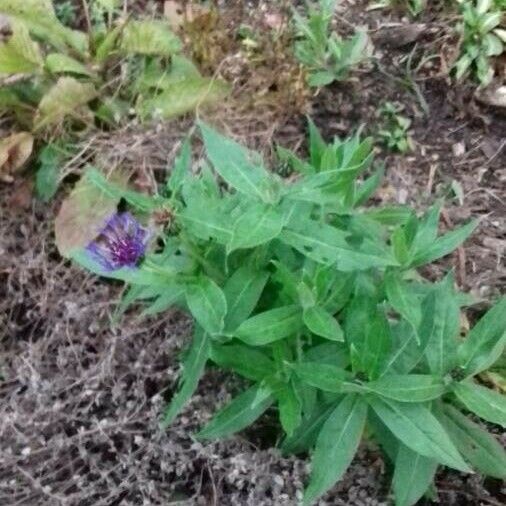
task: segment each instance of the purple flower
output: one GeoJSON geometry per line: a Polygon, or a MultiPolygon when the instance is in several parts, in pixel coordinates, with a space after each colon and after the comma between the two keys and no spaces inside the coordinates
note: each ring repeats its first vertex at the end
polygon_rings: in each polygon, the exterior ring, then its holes
{"type": "Polygon", "coordinates": [[[97,261],[106,271],[113,271],[125,267],[135,267],[145,252],[148,239],[148,231],[128,212],[117,213],[110,218],[98,237],[87,246],[86,250],[93,260],[97,261]]]}

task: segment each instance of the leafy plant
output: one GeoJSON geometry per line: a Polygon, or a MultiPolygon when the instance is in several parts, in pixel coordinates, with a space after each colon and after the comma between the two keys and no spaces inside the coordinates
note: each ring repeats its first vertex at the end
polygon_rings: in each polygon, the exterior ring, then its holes
{"type": "Polygon", "coordinates": [[[229,91],[228,85],[222,81],[203,77],[193,63],[181,55],[181,42],[164,21],[155,19],[121,18],[115,8],[116,2],[112,0],[98,0],[93,3],[95,18],[88,33],[70,29],[60,22],[50,0],[29,0],[22,2],[11,0],[0,0],[0,14],[8,16],[12,34],[0,47],[0,74],[10,83],[0,89],[0,113],[14,114],[22,128],[46,138],[58,131],[61,137],[70,132],[70,138],[78,131],[95,125],[113,127],[130,119],[132,108],[141,119],[156,117],[170,118],[188,112],[201,105],[223,98],[229,91]]]}
{"type": "Polygon", "coordinates": [[[506,30],[500,28],[502,18],[505,11],[491,0],[478,0],[474,2],[467,0],[461,0],[460,4],[462,13],[462,21],[458,29],[461,35],[460,50],[460,55],[454,66],[456,79],[461,79],[469,74],[477,78],[481,85],[485,86],[492,81],[494,74],[494,69],[489,58],[503,54],[506,41],[506,30]]]}
{"type": "Polygon", "coordinates": [[[346,39],[341,38],[335,31],[331,31],[331,23],[337,0],[320,0],[318,4],[307,3],[308,14],[306,19],[293,9],[293,18],[298,35],[298,39],[295,44],[295,56],[309,71],[308,82],[310,86],[324,86],[333,82],[346,79],[350,71],[362,61],[369,56],[370,42],[365,31],[358,31],[353,37],[346,39]]]}
{"type": "Polygon", "coordinates": [[[381,0],[371,4],[369,10],[382,8],[397,9],[407,11],[411,16],[415,17],[419,15],[426,7],[426,0],[381,0]]]}
{"type": "Polygon", "coordinates": [[[372,141],[358,136],[326,144],[315,126],[310,122],[310,161],[301,160],[292,152],[280,147],[279,154],[299,175],[286,181],[265,169],[263,159],[204,124],[199,124],[207,158],[198,171],[193,171],[190,138],[185,141],[168,180],[157,195],[149,196],[131,191],[124,182],[107,180],[101,172],[91,167],[64,204],[56,222],[56,239],[61,252],[97,274],[123,280],[130,285],[121,307],[135,302],[145,304],[144,314],[156,314],[175,305],[191,313],[195,321],[193,338],[182,360],[180,384],[163,417],[163,426],[171,423],[194,392],[208,362],[244,377],[251,385],[221,409],[196,437],[203,440],[228,436],[247,427],[269,409],[277,410],[284,435],[280,448],[287,453],[312,452],[312,473],[303,501],[307,506],[332,487],[347,469],[365,433],[376,439],[394,465],[393,486],[397,505],[413,505],[430,487],[440,464],[469,473],[473,469],[492,476],[505,477],[506,453],[494,438],[464,414],[469,411],[492,423],[506,425],[506,398],[476,382],[476,375],[490,367],[500,356],[506,343],[506,298],[500,299],[463,339],[460,334],[460,309],[470,299],[456,290],[452,272],[436,283],[427,282],[415,269],[449,254],[473,232],[476,221],[441,235],[437,233],[441,204],[436,204],[420,217],[407,206],[363,207],[381,182],[381,169],[363,178],[372,162],[372,141]],[[166,216],[165,225],[151,234],[154,247],[150,249],[146,223],[153,213],[166,216]],[[137,217],[128,212],[113,214],[120,200],[127,203],[137,217]]]}
{"type": "Polygon", "coordinates": [[[387,102],[380,108],[379,113],[383,120],[382,128],[378,131],[378,135],[387,148],[391,150],[403,153],[413,149],[413,142],[409,134],[409,130],[411,123],[410,119],[399,114],[403,109],[402,105],[387,102]]]}

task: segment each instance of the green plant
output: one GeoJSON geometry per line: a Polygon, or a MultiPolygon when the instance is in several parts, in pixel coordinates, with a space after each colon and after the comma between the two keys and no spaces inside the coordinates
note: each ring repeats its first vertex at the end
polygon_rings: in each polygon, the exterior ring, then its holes
{"type": "Polygon", "coordinates": [[[0,0],[0,13],[8,17],[13,35],[0,45],[0,77],[5,78],[6,84],[0,88],[0,112],[15,115],[21,127],[45,139],[51,137],[57,131],[60,137],[73,138],[78,131],[96,126],[110,128],[130,120],[132,108],[138,117],[145,119],[156,117],[169,118],[191,111],[200,105],[223,98],[229,91],[228,85],[222,81],[203,77],[193,63],[181,55],[182,43],[163,20],[122,18],[115,8],[116,0],[97,0],[92,4],[95,20],[90,25],[88,33],[68,28],[58,20],[50,0],[27,0],[21,3],[14,0],[0,0]]]}
{"type": "Polygon", "coordinates": [[[383,120],[383,127],[378,131],[378,135],[386,147],[391,150],[403,153],[413,149],[413,142],[409,134],[409,129],[411,124],[411,120],[399,114],[403,109],[402,105],[387,102],[380,108],[379,113],[383,120]]]}
{"type": "Polygon", "coordinates": [[[307,3],[308,14],[307,18],[302,17],[294,8],[293,13],[293,18],[298,35],[298,39],[295,44],[295,56],[309,70],[308,82],[310,86],[324,86],[333,82],[346,79],[351,69],[369,56],[370,43],[365,31],[359,31],[352,37],[348,39],[341,38],[335,31],[331,31],[331,23],[337,0],[320,0],[319,4],[307,3]]]}
{"type": "Polygon", "coordinates": [[[310,122],[310,161],[302,161],[291,151],[279,148],[279,157],[291,164],[300,177],[285,181],[265,169],[262,158],[203,124],[199,125],[208,161],[193,171],[190,138],[186,139],[168,180],[157,195],[149,196],[131,191],[124,183],[107,180],[100,171],[90,168],[63,205],[56,223],[56,240],[61,252],[95,273],[130,283],[119,311],[133,302],[145,303],[144,314],[155,314],[177,305],[193,315],[195,322],[193,338],[183,357],[181,381],[163,417],[163,426],[171,423],[194,392],[208,362],[244,377],[251,385],[218,412],[196,437],[202,440],[225,437],[245,428],[275,405],[284,435],[280,448],[287,453],[312,452],[312,475],[303,500],[309,506],[344,474],[363,436],[375,438],[395,466],[393,485],[397,505],[412,505],[427,491],[440,464],[466,472],[472,468],[491,476],[505,477],[506,455],[497,441],[462,412],[468,410],[493,423],[506,426],[506,402],[503,396],[480,385],[474,378],[498,359],[506,343],[506,298],[501,299],[463,339],[460,335],[460,308],[470,303],[469,297],[455,290],[452,272],[436,283],[427,282],[416,269],[450,253],[477,227],[474,221],[443,235],[437,234],[441,204],[434,205],[421,218],[407,206],[363,207],[381,182],[381,169],[360,180],[372,162],[372,139],[360,140],[358,135],[326,144],[310,122]],[[165,217],[163,226],[152,232],[154,249],[147,247],[149,216],[165,217]],[[137,215],[115,211],[120,200],[128,204],[137,215]]]}
{"type": "Polygon", "coordinates": [[[426,0],[379,0],[381,1],[376,1],[368,7],[370,10],[375,9],[385,8],[392,9],[398,9],[407,11],[411,16],[415,17],[419,15],[426,7],[426,0]]]}
{"type": "Polygon", "coordinates": [[[458,29],[461,36],[460,49],[460,55],[454,66],[456,78],[459,80],[470,74],[476,77],[481,85],[485,86],[492,81],[494,74],[494,69],[489,58],[503,54],[506,41],[506,30],[500,28],[504,10],[494,5],[493,0],[478,0],[474,2],[467,0],[461,0],[462,21],[458,29]]]}

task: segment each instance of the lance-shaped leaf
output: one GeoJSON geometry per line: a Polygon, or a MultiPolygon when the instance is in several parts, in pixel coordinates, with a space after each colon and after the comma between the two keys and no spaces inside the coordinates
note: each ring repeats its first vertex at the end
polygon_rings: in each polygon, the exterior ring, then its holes
{"type": "Polygon", "coordinates": [[[195,282],[188,286],[186,294],[186,298],[188,306],[192,314],[202,327],[211,334],[218,334],[224,329],[224,320],[227,310],[227,303],[224,293],[212,279],[206,276],[200,276],[195,282]]]}
{"type": "Polygon", "coordinates": [[[177,393],[174,395],[163,416],[162,424],[165,428],[170,424],[179,413],[196,389],[200,378],[203,372],[209,355],[210,345],[210,340],[208,334],[201,328],[196,326],[191,346],[187,354],[182,363],[183,369],[180,381],[180,387],[177,393]]]}
{"type": "Polygon", "coordinates": [[[334,392],[338,393],[342,391],[343,382],[352,379],[351,373],[335,365],[316,362],[300,362],[291,365],[295,373],[304,383],[325,391],[334,392]]]}
{"type": "Polygon", "coordinates": [[[238,268],[228,279],[224,287],[224,291],[227,302],[228,309],[225,321],[225,325],[226,329],[233,330],[237,328],[240,324],[250,316],[258,301],[269,277],[269,273],[257,270],[246,265],[238,268]]]}
{"type": "Polygon", "coordinates": [[[352,361],[355,370],[366,373],[369,379],[375,379],[379,377],[387,366],[392,342],[392,338],[389,324],[382,310],[377,307],[373,300],[365,296],[356,297],[348,308],[345,321],[346,339],[349,344],[356,352],[352,361]]]}
{"type": "Polygon", "coordinates": [[[437,461],[423,456],[404,445],[401,444],[399,448],[395,462],[395,469],[393,479],[393,487],[396,506],[412,506],[425,494],[432,483],[438,466],[437,461]]]}
{"type": "Polygon", "coordinates": [[[359,396],[349,395],[344,398],[326,420],[318,436],[312,460],[312,468],[310,482],[304,494],[303,505],[308,506],[329,489],[340,479],[350,464],[359,446],[367,416],[367,405],[359,396]]]}
{"type": "Polygon", "coordinates": [[[470,410],[482,418],[492,423],[494,423],[506,428],[506,396],[470,381],[464,381],[455,385],[453,390],[459,400],[470,410]]]}
{"type": "Polygon", "coordinates": [[[217,173],[232,187],[251,198],[255,198],[268,203],[276,203],[278,196],[278,190],[273,177],[266,171],[258,154],[249,152],[248,150],[229,138],[223,136],[205,124],[199,123],[207,155],[217,173]]]}
{"type": "Polygon", "coordinates": [[[491,366],[500,356],[506,344],[506,297],[502,297],[479,321],[471,330],[460,347],[458,352],[460,365],[464,368],[465,373],[470,376],[477,374],[491,366]]]}
{"type": "Polygon", "coordinates": [[[364,238],[359,246],[350,244],[347,240],[349,234],[332,226],[312,220],[301,219],[291,223],[281,234],[280,239],[287,244],[295,248],[309,258],[326,265],[333,265],[338,269],[345,272],[368,269],[372,267],[383,267],[397,264],[389,251],[370,239],[364,238]]]}
{"type": "Polygon", "coordinates": [[[329,313],[319,306],[312,306],[303,310],[303,319],[304,323],[311,332],[317,335],[333,341],[344,341],[344,337],[342,329],[336,319],[329,313]]]}
{"type": "Polygon", "coordinates": [[[257,381],[261,381],[273,374],[275,367],[274,362],[264,353],[257,349],[238,344],[225,345],[213,344],[210,354],[211,360],[221,367],[231,370],[246,378],[257,381]]]}
{"type": "Polygon", "coordinates": [[[506,479],[506,453],[503,447],[494,437],[455,408],[447,404],[443,404],[441,408],[437,412],[438,418],[445,428],[459,451],[471,465],[479,471],[487,475],[500,479],[506,479]]]}
{"type": "Polygon", "coordinates": [[[417,267],[431,262],[447,255],[453,251],[471,235],[479,223],[478,221],[474,220],[464,225],[454,230],[453,230],[429,243],[428,243],[416,253],[412,262],[411,263],[411,267],[417,267]]]}
{"type": "Polygon", "coordinates": [[[212,419],[196,436],[198,439],[212,439],[223,438],[228,436],[243,429],[255,421],[258,417],[262,415],[273,402],[273,397],[270,388],[263,386],[255,385],[244,392],[234,399],[217,413],[212,419]]]}
{"type": "Polygon", "coordinates": [[[330,414],[335,408],[334,406],[315,406],[314,412],[306,419],[301,423],[291,436],[284,439],[281,445],[281,449],[284,454],[295,454],[308,451],[314,444],[323,425],[328,418],[330,414]]]}
{"type": "Polygon", "coordinates": [[[244,321],[237,329],[234,333],[235,336],[248,344],[255,346],[264,345],[293,335],[300,330],[302,323],[302,318],[300,312],[300,308],[296,306],[287,306],[269,310],[256,315],[244,321]]]}
{"type": "Polygon", "coordinates": [[[234,223],[231,239],[227,245],[228,252],[238,249],[245,248],[252,248],[270,241],[278,236],[281,232],[285,221],[283,216],[276,207],[253,202],[239,217],[234,223]]]}
{"type": "Polygon", "coordinates": [[[462,458],[442,426],[426,406],[422,404],[406,403],[372,397],[368,401],[378,416],[394,435],[403,443],[414,451],[426,457],[434,459],[441,463],[453,468],[466,472],[471,472],[469,467],[462,458]]]}
{"type": "Polygon", "coordinates": [[[301,423],[301,403],[294,390],[291,383],[286,383],[281,388],[276,391],[275,396],[278,402],[279,416],[281,424],[285,433],[290,437],[301,423]]]}
{"type": "Polygon", "coordinates": [[[439,375],[444,375],[456,365],[457,336],[459,331],[460,317],[459,306],[453,290],[453,276],[447,276],[447,278],[428,294],[422,305],[422,319],[418,333],[422,343],[426,343],[425,355],[432,373],[439,375]]]}
{"type": "Polygon", "coordinates": [[[412,325],[416,332],[421,321],[421,311],[419,299],[416,294],[409,285],[401,280],[397,272],[392,270],[385,273],[385,288],[388,301],[394,309],[396,311],[407,321],[412,325]]]}
{"type": "Polygon", "coordinates": [[[418,374],[411,374],[407,375],[386,375],[376,380],[366,384],[366,388],[384,397],[402,402],[426,402],[441,397],[446,390],[446,387],[441,377],[418,374]]]}

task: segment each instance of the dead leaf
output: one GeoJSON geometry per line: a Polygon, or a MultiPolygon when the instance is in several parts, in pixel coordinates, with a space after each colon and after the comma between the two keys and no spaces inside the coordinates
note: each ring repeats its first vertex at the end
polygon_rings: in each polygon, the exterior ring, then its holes
{"type": "Polygon", "coordinates": [[[193,21],[193,13],[191,5],[187,4],[183,6],[180,2],[173,0],[166,0],[164,3],[164,15],[168,21],[170,26],[174,30],[181,28],[183,24],[187,21],[193,21]]]}
{"type": "Polygon", "coordinates": [[[34,138],[29,132],[19,132],[8,137],[0,141],[0,180],[6,182],[12,182],[13,178],[12,175],[20,169],[22,168],[32,153],[34,138]]]}
{"type": "Polygon", "coordinates": [[[62,256],[69,257],[75,252],[85,247],[98,236],[104,227],[107,219],[115,213],[120,197],[105,192],[90,182],[85,174],[67,198],[65,199],[55,220],[55,242],[62,256]]]}

